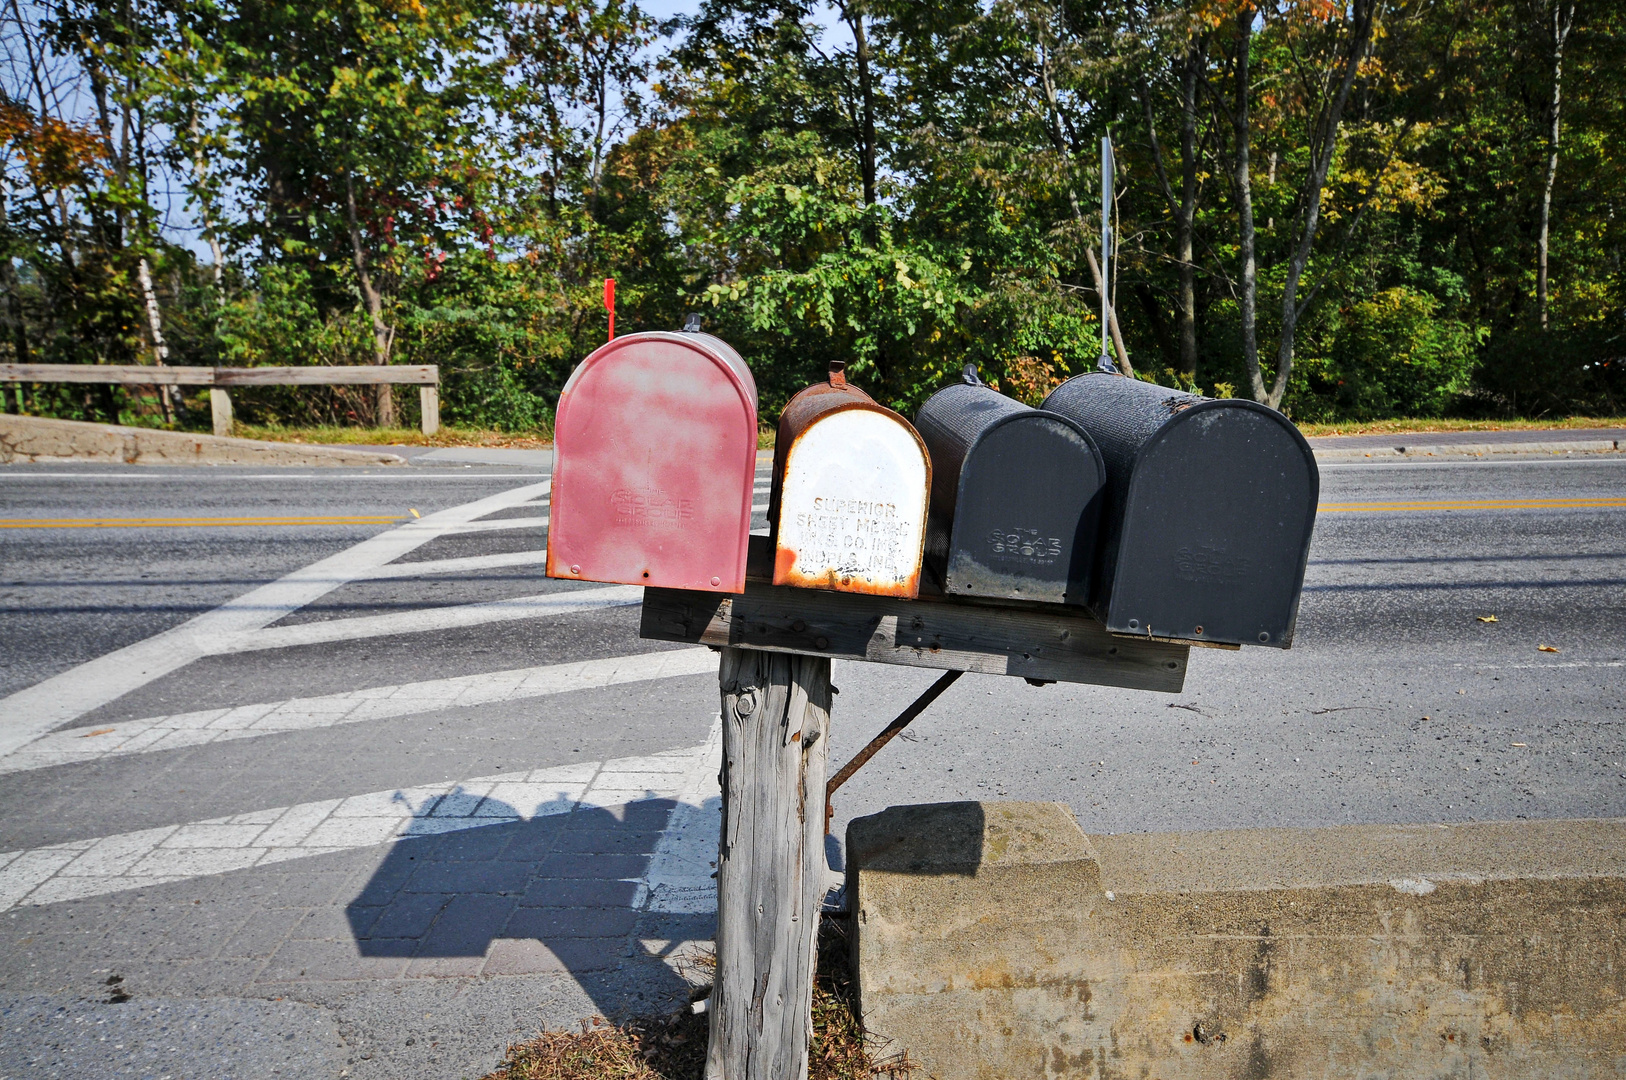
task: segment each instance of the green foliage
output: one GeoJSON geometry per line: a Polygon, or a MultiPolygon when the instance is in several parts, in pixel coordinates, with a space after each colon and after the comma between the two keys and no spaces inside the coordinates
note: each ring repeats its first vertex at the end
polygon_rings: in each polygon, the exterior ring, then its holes
{"type": "Polygon", "coordinates": [[[1429,293],[1399,285],[1351,305],[1337,335],[1329,363],[1317,364],[1312,385],[1331,383],[1315,404],[1301,398],[1300,415],[1319,413],[1330,419],[1376,420],[1397,417],[1437,417],[1445,415],[1468,390],[1479,359],[1479,342],[1472,326],[1442,313],[1442,302],[1429,293]]]}
{"type": "MultiPolygon", "coordinates": [[[[602,279],[617,278],[619,331],[674,328],[696,310],[754,366],[766,418],[837,358],[880,400],[907,411],[974,362],[988,381],[1028,401],[1096,362],[1099,302],[1089,264],[1101,134],[1118,146],[1116,305],[1140,377],[1206,394],[1252,393],[1241,342],[1240,203],[1234,176],[1237,50],[1248,49],[1260,355],[1272,363],[1305,208],[1304,187],[1347,8],[1288,0],[1264,7],[1247,36],[1225,6],[821,0],[702,0],[694,15],[662,27],[627,0],[337,0],[291,5],[255,0],[142,0],[121,7],[55,0],[4,16],[36,49],[0,92],[0,353],[8,360],[135,364],[160,355],[147,315],[156,304],[169,364],[440,364],[447,422],[542,432],[570,370],[605,339],[602,279]],[[155,191],[180,187],[214,267],[166,231],[155,191]],[[1189,177],[1191,259],[1183,265],[1176,221],[1189,177]],[[1191,288],[1190,349],[1181,345],[1183,279],[1191,288]]],[[[1626,291],[1621,130],[1626,130],[1626,7],[1618,0],[1584,7],[1566,55],[1562,139],[1552,195],[1551,292],[1545,323],[1535,301],[1535,223],[1544,195],[1552,70],[1541,2],[1476,0],[1471,10],[1422,5],[1387,7],[1343,119],[1302,278],[1286,409],[1301,420],[1618,411],[1625,400],[1626,291]]],[[[206,426],[206,409],[145,394],[43,386],[24,390],[21,408],[67,416],[206,426]]],[[[374,422],[380,407],[367,392],[261,389],[241,396],[245,420],[273,423],[374,422]]]]}
{"type": "Polygon", "coordinates": [[[233,366],[294,366],[306,364],[346,365],[370,362],[371,336],[365,312],[353,307],[323,312],[317,302],[318,290],[314,288],[309,271],[298,264],[267,266],[257,274],[252,288],[244,289],[222,307],[216,334],[222,362],[233,366]]]}

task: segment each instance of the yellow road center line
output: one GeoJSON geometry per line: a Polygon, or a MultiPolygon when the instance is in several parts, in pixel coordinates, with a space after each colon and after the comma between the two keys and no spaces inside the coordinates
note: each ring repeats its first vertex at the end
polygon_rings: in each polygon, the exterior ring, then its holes
{"type": "Polygon", "coordinates": [[[278,517],[168,518],[10,519],[0,519],[0,528],[135,528],[269,526],[387,524],[402,520],[404,515],[386,516],[278,517]]]}
{"type": "Polygon", "coordinates": [[[1569,498],[1564,499],[1491,500],[1473,501],[1391,502],[1323,504],[1318,507],[1318,512],[1369,512],[1435,510],[1485,510],[1563,508],[1626,508],[1626,498],[1569,498]]]}

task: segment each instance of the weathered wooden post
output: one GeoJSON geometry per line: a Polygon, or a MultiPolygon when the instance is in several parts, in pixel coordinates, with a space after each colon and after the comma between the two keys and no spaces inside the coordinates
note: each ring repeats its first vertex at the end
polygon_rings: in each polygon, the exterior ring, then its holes
{"type": "Polygon", "coordinates": [[[210,399],[213,433],[218,436],[232,436],[234,420],[232,405],[228,391],[220,388],[210,388],[210,399]]]}
{"type": "Polygon", "coordinates": [[[425,385],[420,387],[421,430],[424,435],[431,436],[437,433],[440,425],[438,386],[425,385]]]}
{"type": "Polygon", "coordinates": [[[830,658],[729,647],[722,649],[719,670],[723,720],[722,823],[718,867],[717,967],[711,996],[707,1080],[801,1080],[807,1076],[816,942],[826,885],[824,834],[830,691],[830,658]]]}

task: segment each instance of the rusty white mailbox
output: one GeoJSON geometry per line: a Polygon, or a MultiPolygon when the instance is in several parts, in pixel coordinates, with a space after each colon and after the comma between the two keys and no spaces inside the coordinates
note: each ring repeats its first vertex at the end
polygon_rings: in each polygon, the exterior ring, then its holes
{"type": "Polygon", "coordinates": [[[846,382],[842,362],[832,363],[829,381],[802,390],[787,404],[779,423],[769,514],[775,549],[774,584],[913,598],[918,594],[931,470],[926,448],[917,432],[902,416],[875,403],[866,393],[846,382]]]}
{"type": "Polygon", "coordinates": [[[753,377],[739,354],[722,340],[703,333],[646,332],[622,336],[594,351],[572,374],[560,396],[555,421],[555,451],[546,570],[548,577],[723,592],[741,592],[744,588],[757,439],[757,395],[753,377]]]}

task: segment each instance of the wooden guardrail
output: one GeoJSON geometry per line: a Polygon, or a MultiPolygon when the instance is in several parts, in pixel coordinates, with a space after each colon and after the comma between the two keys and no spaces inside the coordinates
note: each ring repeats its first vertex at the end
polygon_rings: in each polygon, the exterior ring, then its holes
{"type": "Polygon", "coordinates": [[[324,366],[229,368],[224,367],[73,364],[0,364],[0,383],[53,382],[134,385],[185,385],[210,387],[214,434],[230,436],[233,420],[228,387],[312,385],[419,385],[423,434],[434,435],[439,427],[438,365],[324,366]]]}

